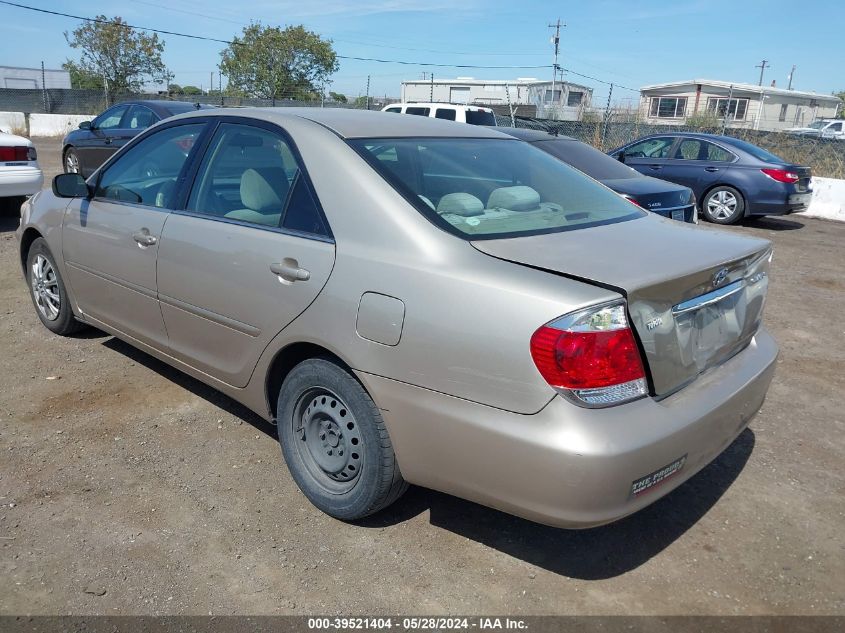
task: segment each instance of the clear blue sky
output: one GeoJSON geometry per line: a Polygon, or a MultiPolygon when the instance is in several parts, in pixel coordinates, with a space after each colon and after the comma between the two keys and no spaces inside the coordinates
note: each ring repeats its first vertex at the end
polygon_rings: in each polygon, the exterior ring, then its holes
{"type": "MultiPolygon", "coordinates": [[[[764,84],[776,78],[778,87],[786,87],[791,66],[797,65],[793,88],[826,93],[845,89],[842,0],[817,0],[812,2],[743,0],[591,0],[587,2],[544,2],[529,0],[256,0],[239,5],[228,0],[114,0],[108,3],[85,0],[17,0],[22,3],[89,17],[105,11],[108,16],[119,15],[132,24],[229,39],[251,20],[273,25],[301,24],[332,40],[339,55],[449,64],[549,66],[552,62],[551,30],[546,26],[560,17],[566,25],[561,34],[561,65],[574,71],[634,88],[651,83],[697,78],[757,83],[761,59],[768,59],[764,84]]],[[[77,21],[0,5],[0,65],[57,67],[75,52],[67,46],[62,32],[75,28],[77,21]]],[[[550,77],[550,69],[474,69],[440,68],[343,60],[330,89],[354,96],[365,92],[367,74],[371,75],[371,94],[398,96],[400,82],[433,71],[436,77],[514,78],[521,77],[550,77]]],[[[208,87],[210,72],[216,73],[221,45],[164,35],[166,46],[164,58],[177,83],[208,87]]],[[[608,86],[572,75],[566,77],[595,87],[594,99],[601,103],[607,96],[608,86]]],[[[617,88],[613,101],[637,95],[617,88]]]]}

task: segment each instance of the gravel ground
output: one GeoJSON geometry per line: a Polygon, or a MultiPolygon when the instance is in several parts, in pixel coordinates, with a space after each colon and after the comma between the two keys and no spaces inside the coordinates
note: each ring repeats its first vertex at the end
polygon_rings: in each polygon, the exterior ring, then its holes
{"type": "MultiPolygon", "coordinates": [[[[38,321],[21,277],[13,233],[18,220],[6,214],[0,227],[0,614],[417,614],[468,613],[559,614],[845,614],[845,432],[841,395],[845,386],[845,326],[839,320],[845,310],[845,224],[798,218],[760,220],[732,230],[773,239],[776,253],[765,322],[782,346],[778,370],[762,412],[728,450],[700,474],[648,509],[613,525],[581,532],[550,529],[432,491],[414,488],[390,510],[353,526],[322,516],[298,492],[283,464],[273,428],[227,398],[119,341],[93,330],[73,338],[54,337],[38,321]]],[[[38,141],[39,154],[48,178],[59,169],[58,140],[38,141]]]]}

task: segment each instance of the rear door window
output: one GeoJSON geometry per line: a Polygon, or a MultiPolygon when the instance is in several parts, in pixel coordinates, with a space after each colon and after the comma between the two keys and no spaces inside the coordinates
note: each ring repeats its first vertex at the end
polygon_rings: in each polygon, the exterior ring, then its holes
{"type": "Polygon", "coordinates": [[[429,116],[430,112],[430,108],[426,107],[406,107],[406,114],[416,115],[421,116],[429,116]]]}
{"type": "Polygon", "coordinates": [[[194,186],[188,201],[187,210],[204,215],[275,228],[283,227],[323,235],[327,233],[310,186],[287,141],[282,135],[268,129],[235,123],[222,123],[213,136],[197,173],[194,186]]]}

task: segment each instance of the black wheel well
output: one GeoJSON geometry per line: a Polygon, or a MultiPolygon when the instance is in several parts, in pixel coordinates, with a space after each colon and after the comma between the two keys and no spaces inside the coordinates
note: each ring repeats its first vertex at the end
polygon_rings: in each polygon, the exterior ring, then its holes
{"type": "Polygon", "coordinates": [[[312,343],[300,342],[288,345],[277,353],[271,364],[266,378],[265,393],[271,414],[275,418],[277,414],[278,394],[284,380],[290,371],[298,364],[311,358],[323,357],[333,361],[345,369],[349,370],[349,366],[339,357],[322,346],[312,343]]]}
{"type": "Polygon", "coordinates": [[[37,239],[43,237],[36,229],[30,227],[25,230],[21,238],[20,245],[20,252],[21,266],[25,274],[26,272],[26,266],[29,250],[33,242],[37,239]]]}

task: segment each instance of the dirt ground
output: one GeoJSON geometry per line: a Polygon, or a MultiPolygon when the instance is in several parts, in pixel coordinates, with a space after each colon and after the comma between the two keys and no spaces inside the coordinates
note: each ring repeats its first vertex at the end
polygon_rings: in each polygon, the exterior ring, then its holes
{"type": "MultiPolygon", "coordinates": [[[[273,428],[227,398],[119,341],[93,330],[70,339],[53,336],[39,323],[21,277],[14,237],[17,219],[7,215],[0,220],[0,614],[625,614],[845,614],[845,422],[842,394],[845,389],[845,225],[795,217],[756,221],[732,230],[772,239],[776,252],[765,322],[782,347],[777,374],[762,412],[728,450],[692,480],[646,510],[610,526],[578,532],[544,527],[442,494],[415,488],[387,512],[352,526],[321,515],[299,493],[284,466],[273,428]]],[[[37,148],[48,178],[59,169],[58,141],[42,141],[37,148]]]]}

